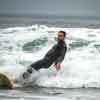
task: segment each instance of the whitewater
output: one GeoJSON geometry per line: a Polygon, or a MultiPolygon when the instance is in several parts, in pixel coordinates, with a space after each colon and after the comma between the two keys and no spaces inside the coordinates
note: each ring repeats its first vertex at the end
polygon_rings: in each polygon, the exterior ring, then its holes
{"type": "Polygon", "coordinates": [[[45,87],[69,88],[75,88],[86,87],[84,88],[91,87],[95,87],[99,88],[100,86],[100,36],[100,29],[86,28],[85,27],[81,28],[65,28],[42,25],[40,25],[36,24],[36,25],[21,27],[12,27],[0,29],[0,73],[4,73],[5,74],[12,80],[12,79],[16,79],[19,75],[21,73],[26,70],[27,66],[28,66],[32,63],[40,59],[42,59],[47,52],[56,42],[55,37],[57,37],[57,32],[61,30],[66,31],[67,33],[66,39],[65,41],[68,47],[66,55],[64,60],[62,63],[62,69],[57,73],[53,65],[48,69],[41,69],[38,73],[40,74],[39,75],[35,83],[30,84],[45,87]]]}

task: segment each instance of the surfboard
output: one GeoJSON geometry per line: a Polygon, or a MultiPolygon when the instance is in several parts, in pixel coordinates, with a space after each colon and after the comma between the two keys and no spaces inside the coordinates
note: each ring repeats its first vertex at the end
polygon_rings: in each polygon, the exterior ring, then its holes
{"type": "Polygon", "coordinates": [[[5,74],[1,73],[0,74],[0,89],[12,89],[13,87],[13,85],[11,81],[5,74]]]}

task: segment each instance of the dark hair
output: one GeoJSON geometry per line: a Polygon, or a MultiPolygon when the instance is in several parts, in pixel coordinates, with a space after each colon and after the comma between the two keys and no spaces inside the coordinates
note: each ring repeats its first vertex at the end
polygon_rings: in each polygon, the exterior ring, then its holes
{"type": "Polygon", "coordinates": [[[63,33],[64,37],[66,37],[66,32],[64,31],[60,31],[57,33],[63,33]]]}

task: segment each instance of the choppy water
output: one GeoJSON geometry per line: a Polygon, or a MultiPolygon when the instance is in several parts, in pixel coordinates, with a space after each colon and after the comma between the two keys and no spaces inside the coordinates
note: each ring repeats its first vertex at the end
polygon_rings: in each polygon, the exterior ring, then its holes
{"type": "Polygon", "coordinates": [[[46,53],[56,42],[55,37],[58,35],[56,34],[59,30],[63,30],[67,32],[68,34],[66,38],[66,43],[68,47],[68,51],[67,52],[64,60],[62,64],[62,68],[60,72],[56,73],[54,66],[52,64],[51,68],[44,70],[45,69],[40,70],[40,74],[35,83],[33,84],[29,84],[32,86],[36,85],[41,87],[49,87],[44,89],[38,88],[34,90],[34,88],[29,88],[25,89],[19,88],[12,90],[0,90],[0,99],[3,100],[40,100],[38,99],[45,100],[55,99],[62,100],[66,100],[64,99],[73,100],[95,100],[99,100],[99,94],[98,96],[99,89],[88,89],[84,90],[80,87],[93,87],[100,88],[100,60],[99,62],[100,56],[100,29],[86,28],[64,28],[52,26],[42,25],[34,24],[36,25],[29,26],[25,26],[2,28],[0,30],[0,72],[5,73],[10,79],[14,79],[18,77],[18,75],[26,69],[28,65],[42,58],[43,58],[46,53]],[[80,88],[82,89],[68,89],[66,88],[80,88]],[[49,88],[51,87],[57,87],[55,88],[49,88]],[[64,88],[66,89],[58,89],[60,88],[64,88]],[[70,94],[68,95],[65,94],[70,94]]]}
{"type": "Polygon", "coordinates": [[[36,84],[40,86],[51,87],[71,88],[72,87],[100,87],[99,76],[100,78],[100,66],[100,60],[99,62],[100,56],[100,46],[99,42],[100,38],[100,29],[96,29],[78,28],[62,28],[50,27],[43,25],[32,25],[34,26],[22,27],[16,27],[12,28],[0,29],[0,55],[1,53],[0,62],[1,66],[0,68],[2,72],[4,71],[9,76],[12,78],[15,77],[29,65],[33,62],[39,59],[43,58],[47,51],[56,43],[55,39],[57,31],[61,30],[65,30],[68,34],[66,38],[66,42],[68,46],[68,50],[66,54],[65,58],[62,64],[62,70],[58,73],[56,73],[56,72],[53,66],[50,69],[44,70],[39,71],[46,74],[41,76],[40,76],[36,84]],[[57,74],[54,78],[52,75],[54,75],[57,74]]]}
{"type": "Polygon", "coordinates": [[[45,88],[33,87],[29,87],[27,88],[18,88],[11,90],[0,90],[0,100],[52,100],[50,99],[55,100],[55,99],[60,100],[100,100],[100,89],[96,89],[90,88],[86,89],[82,88],[78,89],[67,89],[51,88],[45,88]]]}

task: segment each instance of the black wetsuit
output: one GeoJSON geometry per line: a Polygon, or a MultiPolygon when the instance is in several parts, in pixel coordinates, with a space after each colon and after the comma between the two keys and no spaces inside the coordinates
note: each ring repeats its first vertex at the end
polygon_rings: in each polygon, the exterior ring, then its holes
{"type": "Polygon", "coordinates": [[[53,63],[58,64],[56,63],[61,63],[63,60],[67,49],[66,45],[64,41],[61,41],[59,42],[55,45],[51,48],[53,49],[50,49],[44,57],[44,58],[30,65],[30,66],[36,70],[38,70],[42,68],[49,68],[53,63]]]}

